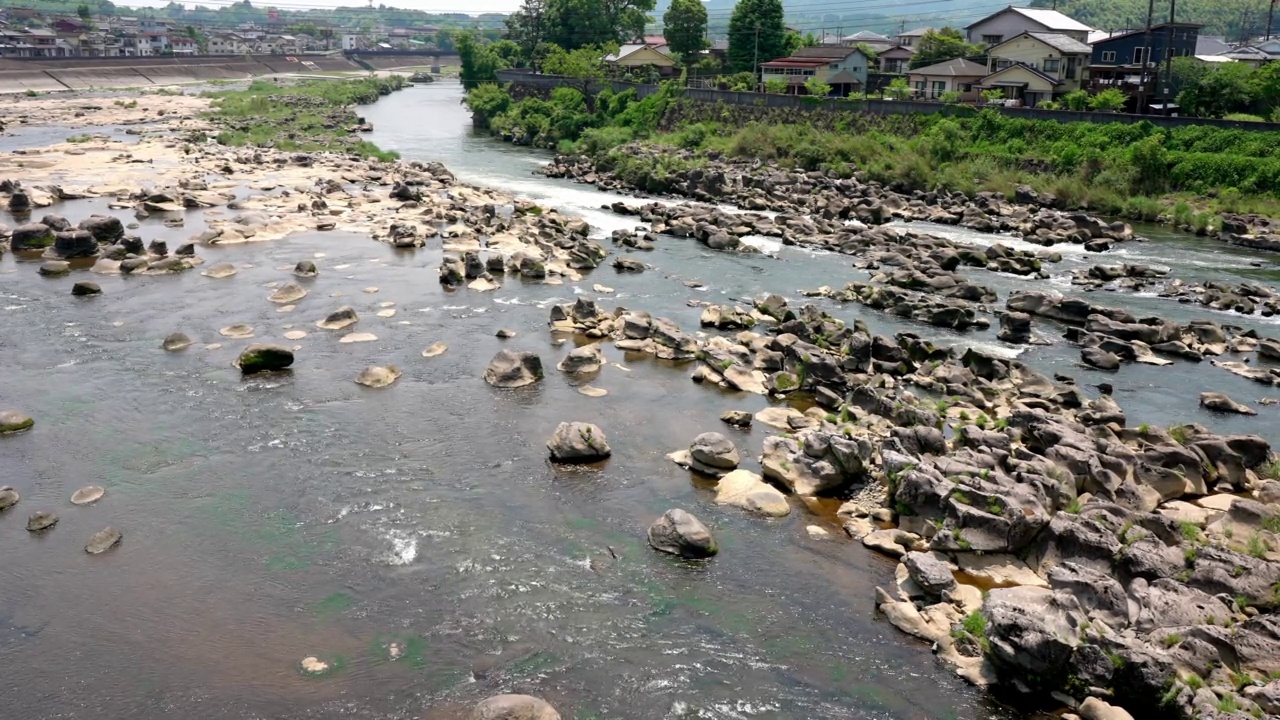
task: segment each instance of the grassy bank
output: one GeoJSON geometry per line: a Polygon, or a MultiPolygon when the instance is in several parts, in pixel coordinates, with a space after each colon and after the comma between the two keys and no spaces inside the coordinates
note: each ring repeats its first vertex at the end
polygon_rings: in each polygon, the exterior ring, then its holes
{"type": "Polygon", "coordinates": [[[216,137],[218,143],[230,146],[272,147],[288,151],[338,151],[384,160],[398,159],[398,153],[382,150],[372,143],[361,139],[353,129],[359,120],[353,106],[370,103],[408,84],[402,76],[395,76],[343,80],[312,80],[283,85],[261,80],[255,81],[245,89],[209,93],[214,100],[210,119],[222,128],[216,137]]]}
{"type": "Polygon", "coordinates": [[[1252,212],[1280,217],[1280,134],[1194,126],[1166,130],[1147,123],[1068,123],[1012,118],[987,110],[963,118],[934,115],[876,116],[859,113],[717,105],[687,101],[674,87],[639,101],[632,92],[587,97],[574,88],[557,88],[548,99],[528,98],[518,101],[496,86],[483,86],[471,92],[467,103],[491,131],[518,142],[591,155],[602,165],[626,175],[665,174],[663,164],[692,162],[669,157],[640,159],[618,148],[634,140],[692,150],[773,161],[783,166],[862,175],[902,190],[1000,191],[1010,195],[1019,184],[1056,195],[1064,206],[1141,220],[1160,219],[1207,232],[1220,213],[1252,212]]]}

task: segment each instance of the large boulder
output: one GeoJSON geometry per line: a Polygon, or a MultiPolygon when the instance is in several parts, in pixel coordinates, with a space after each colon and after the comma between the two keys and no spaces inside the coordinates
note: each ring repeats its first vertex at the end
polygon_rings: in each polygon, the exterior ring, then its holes
{"type": "Polygon", "coordinates": [[[468,716],[468,720],[560,720],[560,715],[551,705],[538,698],[526,695],[514,694],[505,694],[487,698],[476,706],[468,716]]]}
{"type": "Polygon", "coordinates": [[[790,513],[791,509],[786,497],[781,491],[766,482],[758,475],[748,470],[739,469],[728,473],[717,483],[715,500],[717,504],[735,506],[751,512],[770,517],[783,517],[790,513]]]}
{"type": "Polygon", "coordinates": [[[507,350],[502,350],[494,356],[483,375],[485,381],[492,386],[502,388],[514,388],[526,386],[539,381],[543,378],[543,368],[541,359],[536,353],[507,350]]]}
{"type": "Polygon", "coordinates": [[[714,556],[719,550],[710,532],[702,522],[692,515],[681,509],[670,509],[648,528],[648,543],[656,550],[686,558],[699,559],[714,556]]]}
{"type": "Polygon", "coordinates": [[[606,459],[612,454],[604,432],[596,425],[579,422],[561,422],[547,445],[552,461],[564,463],[587,463],[606,459]]]}
{"type": "Polygon", "coordinates": [[[905,554],[902,560],[911,578],[926,592],[933,596],[939,596],[955,587],[956,583],[950,563],[939,553],[930,553],[913,551],[905,554]]]}
{"type": "Polygon", "coordinates": [[[557,366],[559,370],[571,374],[596,372],[604,365],[605,361],[599,342],[573,349],[557,366]]]}
{"type": "Polygon", "coordinates": [[[30,417],[20,412],[12,410],[0,410],[0,434],[4,434],[23,431],[31,428],[34,424],[34,420],[30,417]]]}
{"type": "Polygon", "coordinates": [[[873,445],[865,438],[844,436],[810,429],[803,431],[794,437],[772,436],[765,439],[761,461],[764,476],[777,481],[798,495],[819,495],[836,493],[866,479],[864,466],[873,456],[873,445]]]}
{"type": "Polygon", "coordinates": [[[72,230],[55,233],[54,252],[60,257],[65,259],[87,257],[92,257],[98,254],[99,246],[92,234],[84,230],[72,230]]]}
{"type": "Polygon", "coordinates": [[[251,374],[259,372],[282,370],[291,366],[294,361],[294,355],[292,349],[279,345],[261,343],[249,345],[240,355],[236,363],[243,374],[251,374]]]}
{"type": "Polygon", "coordinates": [[[124,237],[124,227],[118,217],[95,215],[80,222],[79,228],[92,234],[96,241],[101,244],[114,244],[124,237]]]}
{"type": "Polygon", "coordinates": [[[14,228],[10,237],[10,247],[12,251],[35,250],[47,248],[55,243],[56,237],[55,232],[48,226],[41,223],[31,223],[14,228]]]}
{"type": "Polygon", "coordinates": [[[731,441],[721,434],[714,432],[707,432],[696,437],[689,449],[690,464],[693,469],[708,475],[719,476],[735,469],[741,460],[740,453],[731,441]]]}
{"type": "Polygon", "coordinates": [[[1003,669],[1027,682],[1034,677],[1040,679],[1040,683],[1057,683],[1067,674],[1073,651],[1079,643],[1081,616],[1071,596],[1036,587],[996,588],[990,591],[981,611],[987,620],[986,633],[990,649],[990,657],[1003,669]]]}

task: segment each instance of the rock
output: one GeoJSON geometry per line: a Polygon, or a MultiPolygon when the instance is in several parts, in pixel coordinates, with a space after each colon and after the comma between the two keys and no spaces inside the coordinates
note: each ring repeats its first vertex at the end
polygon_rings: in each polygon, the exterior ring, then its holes
{"type": "Polygon", "coordinates": [[[962,572],[984,587],[1009,587],[1024,586],[1049,587],[1048,582],[1037,574],[1020,559],[1011,555],[984,553],[959,553],[957,557],[962,572]]]}
{"type": "Polygon", "coordinates": [[[635,259],[627,257],[617,257],[613,263],[614,269],[619,272],[627,272],[640,273],[647,269],[644,263],[635,259]]]}
{"type": "Polygon", "coordinates": [[[1030,315],[1020,312],[1006,312],[999,315],[1000,328],[997,338],[1002,341],[1014,344],[1024,344],[1031,341],[1031,329],[1032,321],[1030,315]]]}
{"type": "Polygon", "coordinates": [[[167,351],[172,352],[180,351],[190,346],[193,342],[191,338],[185,334],[180,332],[175,332],[166,337],[162,343],[162,348],[167,351]]]}
{"type": "Polygon", "coordinates": [[[1116,355],[1100,347],[1088,347],[1081,350],[1081,358],[1084,363],[1092,367],[1102,370],[1111,371],[1118,370],[1120,366],[1120,358],[1116,355]]]}
{"type": "Polygon", "coordinates": [[[691,559],[698,559],[712,557],[718,552],[718,548],[710,532],[702,522],[692,515],[681,509],[670,509],[649,527],[647,535],[649,543],[655,550],[691,559]]]}
{"type": "Polygon", "coordinates": [[[505,328],[502,328],[495,332],[495,337],[502,339],[509,339],[513,338],[517,336],[517,332],[513,330],[505,328]]]}
{"type": "Polygon", "coordinates": [[[24,431],[30,428],[34,425],[34,420],[30,417],[20,412],[12,410],[2,410],[0,413],[0,434],[9,434],[24,431]]]}
{"type": "Polygon", "coordinates": [[[14,489],[8,486],[0,487],[0,511],[4,511],[18,504],[21,498],[20,494],[14,489]]]}
{"type": "Polygon", "coordinates": [[[908,552],[924,548],[924,539],[918,535],[899,529],[878,529],[862,537],[863,546],[885,553],[893,557],[902,557],[908,552]]]}
{"type": "Polygon", "coordinates": [[[310,260],[302,260],[296,264],[292,272],[295,277],[306,279],[313,278],[318,275],[318,269],[314,262],[310,260]]]}
{"type": "Polygon", "coordinates": [[[348,306],[344,306],[331,313],[322,320],[315,324],[322,329],[335,330],[341,330],[359,321],[359,318],[354,309],[348,306]]]}
{"type": "Polygon", "coordinates": [[[93,535],[85,547],[86,552],[94,555],[103,553],[119,544],[122,539],[122,533],[110,527],[106,527],[93,535]]]}
{"type": "Polygon", "coordinates": [[[290,340],[299,340],[305,338],[309,334],[305,331],[299,330],[291,330],[285,332],[283,335],[284,338],[290,340]]]}
{"type": "Polygon", "coordinates": [[[56,239],[54,230],[43,223],[32,223],[17,227],[12,232],[10,238],[10,247],[12,251],[38,250],[46,248],[54,244],[56,239]]]}
{"type": "Polygon", "coordinates": [[[212,265],[201,273],[204,276],[216,279],[223,279],[231,277],[237,274],[237,269],[232,263],[224,262],[212,265]]]}
{"type": "Polygon", "coordinates": [[[99,249],[98,243],[89,232],[82,230],[73,230],[55,233],[54,251],[60,258],[67,259],[97,256],[99,249]]]}
{"type": "Polygon", "coordinates": [[[760,476],[750,471],[738,469],[728,473],[717,483],[715,502],[722,505],[730,505],[755,513],[770,517],[782,517],[791,513],[791,507],[783,493],[763,480],[760,476]]]}
{"type": "Polygon", "coordinates": [[[594,343],[586,346],[575,348],[556,366],[559,370],[571,374],[596,372],[604,365],[606,361],[599,343],[594,343]]]}
{"type": "Polygon", "coordinates": [[[372,388],[380,388],[388,386],[395,382],[403,374],[395,365],[369,366],[362,371],[355,380],[356,383],[372,388]]]}
{"type": "Polygon", "coordinates": [[[343,336],[339,339],[339,343],[343,344],[347,344],[368,342],[372,342],[378,339],[375,334],[365,332],[363,333],[349,333],[343,336]]]}
{"type": "Polygon", "coordinates": [[[905,553],[902,560],[912,579],[927,593],[934,596],[940,596],[957,585],[952,572],[951,565],[938,553],[913,552],[905,553]]]}
{"type": "Polygon", "coordinates": [[[607,458],[612,454],[604,432],[596,425],[578,422],[562,422],[557,427],[547,445],[552,461],[564,463],[587,463],[599,461],[607,458]]]}
{"type": "Polygon", "coordinates": [[[90,485],[77,490],[71,495],[70,502],[74,505],[80,506],[92,504],[102,498],[105,494],[105,489],[99,486],[90,485]]]}
{"type": "Polygon", "coordinates": [[[97,284],[92,282],[76,282],[72,288],[72,296],[89,296],[98,295],[102,293],[101,287],[97,284]]]}
{"type": "Polygon", "coordinates": [[[731,410],[721,414],[720,420],[734,427],[743,428],[750,427],[752,423],[752,416],[750,412],[735,410],[731,410]]]}
{"type": "Polygon", "coordinates": [[[115,244],[124,238],[124,228],[122,222],[116,217],[95,215],[80,222],[79,228],[90,232],[99,244],[115,244]]]}
{"type": "Polygon", "coordinates": [[[331,668],[330,663],[321,660],[313,656],[304,657],[300,662],[300,667],[303,673],[310,675],[321,675],[327,673],[331,668]]]}
{"type": "Polygon", "coordinates": [[[252,344],[241,353],[236,363],[243,374],[251,374],[259,372],[283,370],[290,367],[294,361],[294,355],[291,349],[280,345],[264,344],[252,344]]]}
{"type": "Polygon", "coordinates": [[[39,532],[52,527],[58,522],[59,518],[56,513],[49,511],[38,511],[29,516],[26,527],[29,532],[39,532]]]}
{"type": "Polygon", "coordinates": [[[243,339],[253,337],[254,333],[253,327],[246,324],[241,323],[223,327],[218,332],[225,337],[239,339],[243,339]]]}
{"type": "Polygon", "coordinates": [[[741,457],[734,444],[721,434],[713,432],[701,434],[695,438],[689,449],[689,455],[692,469],[708,475],[719,476],[735,469],[741,461],[741,457]]]}
{"type": "Polygon", "coordinates": [[[38,270],[39,274],[45,276],[62,276],[70,273],[71,268],[69,262],[58,260],[50,260],[41,264],[38,270]]]}
{"type": "Polygon", "coordinates": [[[307,296],[308,291],[297,283],[289,282],[274,291],[268,298],[268,301],[279,304],[290,304],[295,303],[307,296]]]}
{"type": "Polygon", "coordinates": [[[444,353],[448,347],[444,342],[436,342],[426,348],[421,353],[423,357],[428,358],[436,357],[444,353]]]}
{"type": "Polygon", "coordinates": [[[535,353],[503,350],[496,354],[484,372],[484,380],[492,386],[502,388],[514,388],[526,386],[539,381],[543,378],[543,369],[540,357],[535,353]]]}
{"type": "Polygon", "coordinates": [[[526,695],[512,694],[504,694],[488,698],[477,705],[469,715],[468,720],[560,720],[561,716],[551,705],[538,698],[526,695]]]}
{"type": "Polygon", "coordinates": [[[1210,411],[1248,415],[1257,415],[1257,411],[1247,406],[1235,401],[1225,394],[1217,392],[1202,392],[1199,397],[1200,406],[1210,411]]]}
{"type": "Polygon", "coordinates": [[[588,397],[595,398],[604,397],[608,395],[608,391],[604,389],[588,385],[583,385],[576,389],[578,393],[588,397]]]}
{"type": "Polygon", "coordinates": [[[1111,705],[1095,697],[1088,697],[1081,704],[1077,712],[1082,720],[1134,720],[1131,714],[1119,707],[1111,705]]]}

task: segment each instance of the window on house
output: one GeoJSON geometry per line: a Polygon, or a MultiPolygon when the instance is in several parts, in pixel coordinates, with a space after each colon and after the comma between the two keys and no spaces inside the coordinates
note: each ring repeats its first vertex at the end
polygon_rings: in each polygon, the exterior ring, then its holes
{"type": "Polygon", "coordinates": [[[1005,59],[997,58],[995,61],[995,70],[997,71],[1005,69],[1013,65],[1013,61],[1005,59]]]}
{"type": "Polygon", "coordinates": [[[946,81],[938,81],[936,80],[932,82],[932,89],[931,96],[936,98],[942,95],[946,90],[946,81]]]}
{"type": "Polygon", "coordinates": [[[925,90],[926,82],[922,80],[914,83],[914,87],[917,92],[922,95],[925,90]]]}
{"type": "Polygon", "coordinates": [[[1147,63],[1148,53],[1148,48],[1142,47],[1134,48],[1133,55],[1133,64],[1141,65],[1147,63]]]}
{"type": "Polygon", "coordinates": [[[1101,62],[1106,63],[1114,63],[1116,60],[1116,51],[1103,51],[1101,55],[1101,62]]]}
{"type": "Polygon", "coordinates": [[[1002,40],[1003,35],[981,35],[981,42],[988,45],[992,45],[999,44],[1002,40]]]}
{"type": "Polygon", "coordinates": [[[1043,62],[1043,71],[1046,73],[1055,73],[1059,72],[1060,66],[1060,59],[1054,58],[1046,58],[1043,62]]]}

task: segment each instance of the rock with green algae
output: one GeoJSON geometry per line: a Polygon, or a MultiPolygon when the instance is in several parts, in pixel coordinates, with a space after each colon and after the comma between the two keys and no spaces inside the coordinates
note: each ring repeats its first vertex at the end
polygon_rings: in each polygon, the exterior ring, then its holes
{"type": "Polygon", "coordinates": [[[250,374],[269,371],[282,370],[290,367],[294,361],[294,352],[289,348],[279,345],[259,343],[251,345],[242,352],[237,361],[237,365],[243,374],[250,374]]]}

